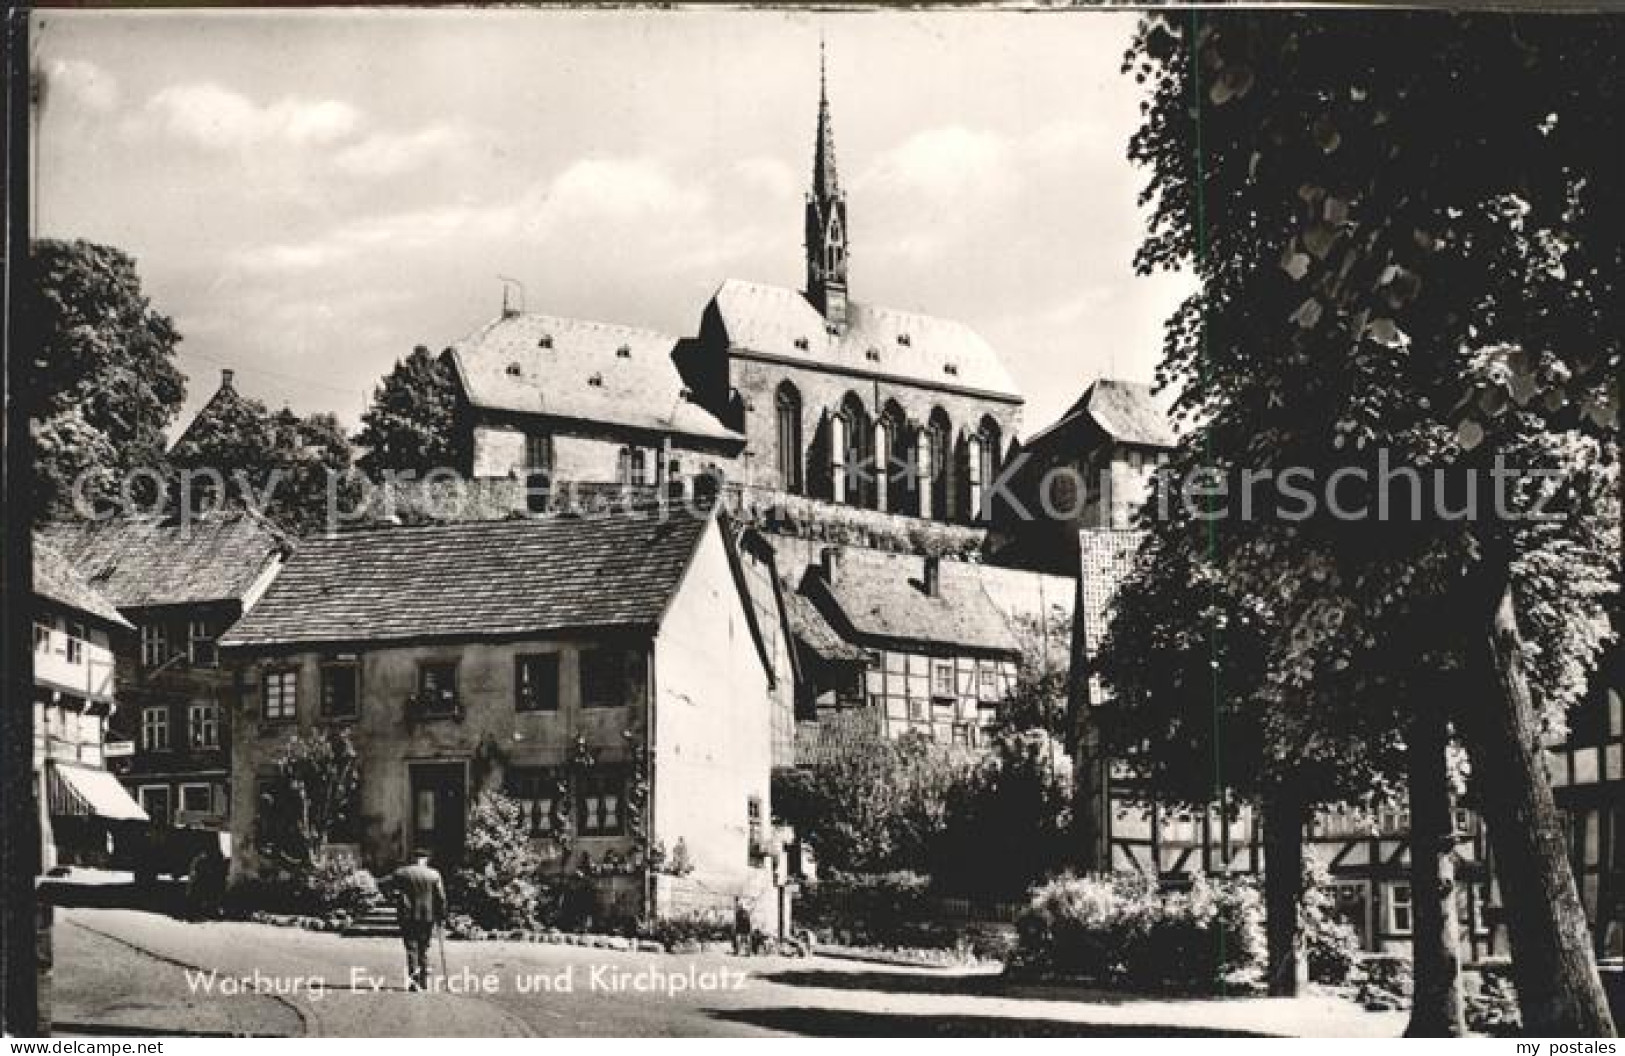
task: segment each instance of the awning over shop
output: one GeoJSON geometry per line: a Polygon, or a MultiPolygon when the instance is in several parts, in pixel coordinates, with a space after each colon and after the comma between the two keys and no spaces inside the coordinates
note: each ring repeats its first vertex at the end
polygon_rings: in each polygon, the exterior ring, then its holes
{"type": "Polygon", "coordinates": [[[114,775],[104,770],[52,761],[47,769],[48,812],[53,816],[96,816],[111,820],[148,821],[149,817],[124,788],[114,775]]]}

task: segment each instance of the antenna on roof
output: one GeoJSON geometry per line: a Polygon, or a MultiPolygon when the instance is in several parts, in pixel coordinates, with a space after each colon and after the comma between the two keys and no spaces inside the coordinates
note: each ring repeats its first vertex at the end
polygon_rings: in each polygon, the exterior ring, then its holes
{"type": "Polygon", "coordinates": [[[525,310],[525,292],[523,284],[517,279],[501,275],[496,276],[502,284],[502,316],[506,318],[514,316],[525,310]],[[518,294],[518,308],[510,307],[510,291],[516,289],[518,294]]]}

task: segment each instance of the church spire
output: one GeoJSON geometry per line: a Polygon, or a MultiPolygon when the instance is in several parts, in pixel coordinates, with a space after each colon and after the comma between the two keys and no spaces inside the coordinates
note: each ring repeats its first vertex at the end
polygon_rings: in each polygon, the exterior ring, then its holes
{"type": "Polygon", "coordinates": [[[827,92],[824,46],[820,40],[820,87],[812,186],[806,205],[807,296],[833,326],[844,326],[847,318],[847,270],[846,203],[839,184],[827,92]]]}

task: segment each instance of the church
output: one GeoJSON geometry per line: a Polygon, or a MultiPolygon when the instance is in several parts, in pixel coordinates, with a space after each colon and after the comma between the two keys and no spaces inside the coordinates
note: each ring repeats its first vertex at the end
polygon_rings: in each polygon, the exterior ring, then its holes
{"type": "Polygon", "coordinates": [[[445,352],[462,401],[461,429],[471,477],[668,488],[709,476],[754,494],[774,493],[931,521],[967,525],[984,524],[983,499],[1019,429],[1023,398],[994,348],[962,322],[867,303],[851,295],[847,199],[839,177],[829,100],[821,78],[811,188],[805,207],[806,284],[803,291],[728,278],[704,306],[695,336],[668,335],[637,327],[508,310],[445,352]]]}

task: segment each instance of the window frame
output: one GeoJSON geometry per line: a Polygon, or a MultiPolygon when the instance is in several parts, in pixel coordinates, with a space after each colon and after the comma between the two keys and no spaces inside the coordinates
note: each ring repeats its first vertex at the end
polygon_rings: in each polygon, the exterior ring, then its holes
{"type": "Polygon", "coordinates": [[[169,660],[168,631],[167,626],[161,623],[143,623],[140,628],[140,646],[141,666],[146,669],[154,669],[160,667],[169,660]]]}
{"type": "Polygon", "coordinates": [[[416,696],[420,713],[433,716],[455,715],[461,708],[460,684],[460,658],[444,659],[444,658],[420,660],[417,665],[416,696]],[[451,687],[448,699],[444,689],[437,690],[439,697],[432,706],[427,699],[426,675],[433,669],[449,670],[451,687]]]}
{"type": "Polygon", "coordinates": [[[354,721],[360,718],[362,706],[362,669],[359,659],[342,659],[337,657],[321,660],[318,703],[319,713],[323,719],[338,721],[354,721]],[[330,677],[342,671],[349,671],[351,686],[351,708],[347,713],[332,710],[329,700],[330,677]]]}
{"type": "Polygon", "coordinates": [[[516,713],[531,714],[555,714],[562,710],[562,671],[561,654],[555,651],[517,654],[514,658],[514,708],[516,713]],[[527,679],[527,672],[538,663],[544,668],[551,667],[551,687],[549,693],[540,692],[547,679],[527,679]],[[527,686],[532,690],[528,696],[525,691],[527,686]]]}
{"type": "Polygon", "coordinates": [[[562,777],[556,768],[541,765],[531,766],[510,766],[503,776],[503,792],[521,805],[526,834],[531,839],[550,839],[561,835],[560,801],[569,797],[558,787],[562,777]],[[535,823],[538,813],[536,806],[546,803],[546,827],[538,827],[535,823]],[[532,780],[537,784],[534,790],[523,786],[532,780]]]}
{"type": "Polygon", "coordinates": [[[217,667],[219,663],[218,650],[215,645],[217,636],[212,633],[211,622],[205,619],[188,619],[187,624],[187,651],[188,661],[192,666],[209,667],[217,667]],[[204,651],[200,646],[207,650],[207,659],[200,658],[200,654],[204,651]]]}
{"type": "Polygon", "coordinates": [[[1410,884],[1402,882],[1388,883],[1384,887],[1388,933],[1394,935],[1410,935],[1414,927],[1414,899],[1410,884]],[[1405,919],[1404,925],[1400,924],[1400,916],[1403,912],[1405,919]],[[1400,891],[1404,891],[1404,898],[1400,897],[1400,891]]]}
{"type": "Polygon", "coordinates": [[[260,717],[262,721],[270,723],[289,723],[297,720],[299,699],[299,668],[295,666],[281,666],[264,669],[261,676],[260,717]],[[273,682],[277,684],[276,707],[272,707],[273,692],[272,687],[273,682]]]}
{"type": "Polygon", "coordinates": [[[214,785],[204,782],[187,782],[179,785],[176,806],[176,813],[197,815],[199,814],[212,815],[216,814],[215,805],[214,785]],[[202,789],[209,804],[201,810],[195,810],[187,806],[187,791],[202,789]]]}
{"type": "Polygon", "coordinates": [[[931,662],[931,698],[933,702],[957,700],[959,695],[958,689],[957,666],[954,661],[937,659],[931,662]],[[939,684],[939,679],[946,673],[948,684],[946,690],[939,684]]]}
{"type": "Polygon", "coordinates": [[[187,709],[187,742],[190,749],[213,750],[221,747],[220,712],[219,704],[212,702],[190,702],[187,709]],[[212,730],[212,737],[206,741],[199,737],[200,730],[212,730]]]}
{"type": "Polygon", "coordinates": [[[577,658],[580,701],[582,710],[603,710],[628,706],[644,701],[646,693],[647,659],[644,648],[611,644],[600,644],[578,650],[577,658]],[[592,696],[594,678],[588,673],[598,674],[590,665],[603,662],[602,657],[618,657],[616,688],[618,691],[611,700],[592,696]],[[636,685],[631,675],[635,673],[638,677],[636,685]]]}
{"type": "MultiPolygon", "coordinates": [[[[625,835],[626,794],[627,776],[620,768],[610,768],[601,772],[583,774],[577,780],[576,799],[576,831],[580,837],[611,837],[625,835]],[[601,800],[613,793],[614,798],[614,819],[607,826],[589,825],[589,811],[593,799],[601,800]]],[[[596,814],[602,817],[603,811],[597,810],[596,814]]]]}
{"type": "Polygon", "coordinates": [[[170,707],[166,705],[144,705],[141,711],[141,739],[142,751],[151,753],[172,751],[170,707]],[[159,730],[162,734],[161,738],[155,735],[159,730]]]}

